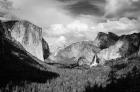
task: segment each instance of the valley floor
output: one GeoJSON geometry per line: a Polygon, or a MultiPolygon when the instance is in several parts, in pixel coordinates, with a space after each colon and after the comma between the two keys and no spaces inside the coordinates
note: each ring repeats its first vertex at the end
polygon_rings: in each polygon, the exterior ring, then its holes
{"type": "Polygon", "coordinates": [[[1,86],[0,91],[1,92],[140,92],[140,58],[138,57],[132,57],[130,58],[117,60],[115,61],[110,61],[104,66],[99,66],[91,68],[91,69],[87,67],[71,67],[57,64],[51,65],[51,71],[56,73],[60,75],[59,76],[55,78],[47,80],[44,82],[35,82],[24,80],[26,81],[12,81],[8,82],[5,86],[1,86]]]}

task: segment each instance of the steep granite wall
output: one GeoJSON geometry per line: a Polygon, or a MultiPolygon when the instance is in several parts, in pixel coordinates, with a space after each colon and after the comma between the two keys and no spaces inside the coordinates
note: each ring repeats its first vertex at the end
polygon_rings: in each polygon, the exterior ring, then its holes
{"type": "Polygon", "coordinates": [[[33,55],[34,56],[43,61],[44,61],[44,58],[45,58],[46,60],[47,56],[44,57],[44,55],[43,51],[44,52],[43,50],[50,49],[46,46],[41,46],[44,45],[48,44],[44,42],[46,41],[44,39],[42,42],[43,37],[42,36],[42,29],[39,27],[27,21],[22,21],[24,20],[20,21],[12,21],[4,22],[3,24],[6,31],[4,32],[9,32],[5,34],[8,34],[7,37],[8,38],[12,40],[15,40],[19,42],[25,49],[27,51],[33,55]],[[43,44],[42,43],[43,41],[43,44]]]}
{"type": "Polygon", "coordinates": [[[99,59],[100,64],[104,65],[103,64],[106,62],[104,61],[116,59],[118,58],[121,58],[122,56],[120,52],[119,53],[120,49],[121,47],[122,49],[122,47],[125,43],[123,41],[119,41],[114,45],[113,45],[108,48],[101,50],[97,55],[99,59]]]}

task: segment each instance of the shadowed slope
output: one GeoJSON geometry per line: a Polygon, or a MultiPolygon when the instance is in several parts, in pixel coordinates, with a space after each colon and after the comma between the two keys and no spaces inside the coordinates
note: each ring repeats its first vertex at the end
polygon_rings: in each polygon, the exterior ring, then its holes
{"type": "Polygon", "coordinates": [[[6,37],[4,32],[8,31],[6,30],[4,30],[2,24],[0,26],[0,85],[4,84],[6,82],[14,80],[15,81],[20,81],[24,80],[40,82],[44,82],[49,79],[51,79],[58,76],[58,74],[48,71],[52,69],[51,68],[43,62],[34,56],[32,55],[24,49],[24,48],[20,43],[13,39],[9,39],[6,37]]]}

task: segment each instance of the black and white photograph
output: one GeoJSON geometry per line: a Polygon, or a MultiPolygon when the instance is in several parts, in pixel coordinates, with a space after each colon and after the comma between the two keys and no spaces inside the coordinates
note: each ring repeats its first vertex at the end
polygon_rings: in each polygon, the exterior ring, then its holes
{"type": "Polygon", "coordinates": [[[0,92],[140,92],[140,0],[0,0],[0,92]]]}

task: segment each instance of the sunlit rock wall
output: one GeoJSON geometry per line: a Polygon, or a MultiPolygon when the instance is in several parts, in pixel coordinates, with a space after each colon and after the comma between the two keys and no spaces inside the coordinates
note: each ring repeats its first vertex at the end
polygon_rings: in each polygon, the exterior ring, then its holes
{"type": "Polygon", "coordinates": [[[17,41],[21,43],[21,44],[25,49],[27,51],[39,59],[44,61],[43,55],[42,40],[42,29],[39,27],[27,21],[18,21],[12,22],[13,21],[9,22],[5,22],[4,24],[5,28],[7,28],[10,33],[11,37],[15,39],[17,41]]]}
{"type": "Polygon", "coordinates": [[[108,47],[110,48],[104,49],[97,54],[98,58],[99,58],[100,64],[104,64],[106,62],[104,61],[116,59],[118,58],[121,58],[122,57],[119,51],[120,51],[120,47],[121,49],[124,43],[123,41],[118,41],[115,45],[108,47]]]}

